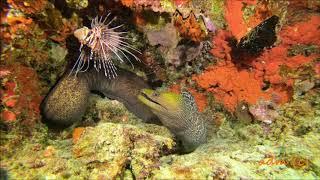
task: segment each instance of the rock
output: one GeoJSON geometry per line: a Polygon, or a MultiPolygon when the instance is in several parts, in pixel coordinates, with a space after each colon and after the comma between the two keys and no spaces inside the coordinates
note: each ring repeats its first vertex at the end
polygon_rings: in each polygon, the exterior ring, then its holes
{"type": "Polygon", "coordinates": [[[177,43],[178,45],[179,38],[178,34],[176,30],[176,29],[172,23],[168,23],[162,29],[158,30],[149,31],[146,33],[149,41],[150,45],[154,46],[156,45],[160,45],[166,47],[176,47],[177,43]]]}
{"type": "Polygon", "coordinates": [[[94,179],[104,175],[109,178],[113,178],[120,177],[126,168],[130,166],[136,178],[145,178],[149,176],[152,170],[158,169],[159,163],[159,158],[167,152],[172,151],[175,144],[170,133],[166,128],[153,125],[148,125],[145,130],[132,125],[108,123],[103,123],[95,127],[88,127],[74,146],[73,151],[74,156],[83,163],[90,166],[92,170],[89,177],[94,179]],[[160,128],[164,132],[164,136],[151,133],[154,132],[153,128],[160,128]]]}

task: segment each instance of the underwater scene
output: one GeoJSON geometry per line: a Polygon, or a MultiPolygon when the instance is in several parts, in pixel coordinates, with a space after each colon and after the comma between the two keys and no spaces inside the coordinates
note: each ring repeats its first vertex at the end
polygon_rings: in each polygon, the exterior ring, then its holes
{"type": "Polygon", "coordinates": [[[258,179],[320,179],[320,0],[0,0],[1,57],[0,66],[0,180],[31,179],[57,180],[64,179],[239,179],[243,180],[258,179]]]}

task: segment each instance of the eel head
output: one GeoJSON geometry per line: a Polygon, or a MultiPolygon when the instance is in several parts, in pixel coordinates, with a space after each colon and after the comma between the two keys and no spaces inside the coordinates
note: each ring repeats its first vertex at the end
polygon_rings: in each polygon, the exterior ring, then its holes
{"type": "Polygon", "coordinates": [[[201,144],[206,143],[206,134],[207,130],[203,118],[199,112],[193,97],[189,92],[183,92],[180,94],[165,91],[161,92],[149,89],[142,89],[140,94],[138,95],[138,99],[147,106],[158,116],[163,125],[167,127],[182,143],[185,152],[189,152],[192,151],[201,144]]]}

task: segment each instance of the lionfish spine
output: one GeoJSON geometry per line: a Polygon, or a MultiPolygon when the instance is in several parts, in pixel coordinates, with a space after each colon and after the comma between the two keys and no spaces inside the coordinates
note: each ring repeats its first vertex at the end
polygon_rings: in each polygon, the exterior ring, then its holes
{"type": "Polygon", "coordinates": [[[126,59],[131,65],[133,68],[133,65],[130,59],[131,55],[135,60],[140,61],[140,59],[134,54],[137,53],[141,54],[141,52],[125,40],[130,39],[122,36],[128,32],[122,31],[116,31],[123,26],[123,24],[113,27],[109,27],[115,18],[109,21],[108,20],[110,13],[104,18],[96,16],[91,22],[91,28],[84,27],[79,29],[74,32],[74,34],[78,39],[81,44],[80,49],[79,47],[80,54],[70,73],[75,73],[84,72],[88,70],[90,66],[90,62],[94,62],[93,63],[94,68],[98,71],[103,70],[106,77],[110,79],[117,77],[117,69],[113,61],[117,59],[120,63],[124,63],[126,59]],[[90,53],[84,50],[83,46],[89,47],[90,53]],[[114,54],[117,58],[111,58],[114,54]]]}

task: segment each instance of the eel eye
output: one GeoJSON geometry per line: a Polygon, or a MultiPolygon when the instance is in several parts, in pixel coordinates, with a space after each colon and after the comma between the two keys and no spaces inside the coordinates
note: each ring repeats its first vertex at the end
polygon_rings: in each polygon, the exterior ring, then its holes
{"type": "Polygon", "coordinates": [[[161,94],[158,93],[160,92],[154,91],[152,95],[152,96],[157,97],[161,94]]]}

